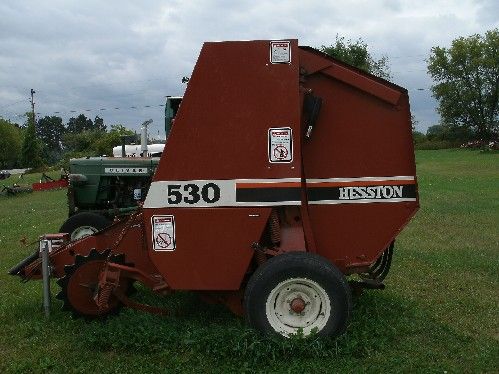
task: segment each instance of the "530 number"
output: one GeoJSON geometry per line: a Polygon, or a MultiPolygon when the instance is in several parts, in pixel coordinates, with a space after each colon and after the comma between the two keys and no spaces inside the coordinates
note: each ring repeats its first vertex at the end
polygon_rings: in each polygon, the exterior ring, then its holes
{"type": "Polygon", "coordinates": [[[214,203],[220,200],[220,187],[214,183],[207,183],[201,187],[195,184],[184,184],[186,185],[174,184],[168,185],[168,204],[179,204],[183,202],[192,205],[196,204],[202,200],[206,203],[214,203]]]}

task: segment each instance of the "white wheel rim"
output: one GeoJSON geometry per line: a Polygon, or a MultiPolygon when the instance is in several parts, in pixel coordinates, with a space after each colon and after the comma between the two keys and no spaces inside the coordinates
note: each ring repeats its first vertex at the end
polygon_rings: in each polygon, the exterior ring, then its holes
{"type": "Polygon", "coordinates": [[[87,236],[92,235],[98,231],[95,227],[89,226],[80,226],[72,232],[71,236],[71,240],[77,240],[87,236]]]}
{"type": "Polygon", "coordinates": [[[279,283],[270,293],[266,302],[266,316],[271,326],[274,330],[282,335],[287,337],[292,334],[296,334],[301,327],[305,336],[310,335],[315,328],[318,333],[326,326],[331,314],[331,305],[329,297],[325,289],[316,282],[306,278],[292,278],[279,283]],[[293,311],[292,306],[292,300],[300,300],[304,302],[304,309],[300,312],[293,311]]]}

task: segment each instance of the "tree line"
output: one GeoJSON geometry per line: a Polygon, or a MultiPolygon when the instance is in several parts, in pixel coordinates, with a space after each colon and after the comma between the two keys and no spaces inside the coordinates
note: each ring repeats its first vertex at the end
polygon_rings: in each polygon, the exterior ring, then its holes
{"type": "Polygon", "coordinates": [[[62,118],[58,116],[45,116],[34,121],[32,113],[28,112],[25,116],[26,120],[22,125],[0,118],[0,169],[20,167],[26,167],[36,169],[63,163],[73,157],[112,155],[112,147],[121,144],[121,135],[134,135],[132,131],[119,124],[113,125],[108,129],[101,117],[97,116],[93,120],[82,114],[71,118],[64,124],[62,118]]]}

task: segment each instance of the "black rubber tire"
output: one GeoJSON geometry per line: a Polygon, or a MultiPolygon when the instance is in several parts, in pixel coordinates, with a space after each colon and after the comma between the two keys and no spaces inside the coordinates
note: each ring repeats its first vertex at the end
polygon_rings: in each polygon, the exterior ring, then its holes
{"type": "Polygon", "coordinates": [[[90,212],[80,212],[68,218],[63,224],[59,230],[60,233],[69,233],[71,238],[73,236],[73,232],[82,226],[86,226],[94,228],[97,232],[109,226],[113,222],[101,214],[90,212]]]}
{"type": "Polygon", "coordinates": [[[351,311],[352,305],[351,291],[345,277],[338,268],[326,259],[318,255],[305,252],[291,252],[274,257],[258,268],[251,277],[245,290],[244,305],[246,319],[250,326],[265,334],[273,334],[280,333],[271,326],[266,313],[266,302],[271,293],[281,282],[295,278],[305,278],[316,282],[326,293],[330,301],[331,313],[325,325],[317,334],[324,336],[338,336],[345,332],[351,311]]]}

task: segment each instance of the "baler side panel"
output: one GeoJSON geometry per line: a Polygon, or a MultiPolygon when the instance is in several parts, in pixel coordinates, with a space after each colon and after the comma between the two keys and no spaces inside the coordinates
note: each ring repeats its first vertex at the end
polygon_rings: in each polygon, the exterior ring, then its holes
{"type": "Polygon", "coordinates": [[[254,252],[251,245],[260,238],[270,213],[270,208],[209,208],[147,209],[145,214],[148,243],[152,242],[153,231],[150,223],[152,215],[173,215],[175,220],[175,251],[153,251],[150,246],[149,256],[172,289],[179,290],[237,290],[240,286],[254,252]]]}
{"type": "Polygon", "coordinates": [[[300,104],[298,92],[298,49],[296,40],[291,40],[292,60],[291,64],[270,64],[269,59],[269,41],[209,43],[204,44],[173,125],[166,149],[162,156],[153,181],[179,180],[240,179],[301,178],[300,166],[299,127],[300,104]],[[268,160],[267,139],[269,127],[293,127],[294,158],[292,163],[269,164],[268,160]]]}
{"type": "Polygon", "coordinates": [[[291,64],[274,64],[270,62],[270,45],[268,41],[205,43],[191,78],[173,126],[144,206],[146,227],[150,225],[152,215],[173,215],[175,220],[176,247],[174,251],[153,251],[152,231],[147,236],[150,257],[173,289],[212,290],[238,290],[254,253],[252,244],[259,241],[265,228],[271,207],[247,208],[236,203],[228,206],[224,188],[220,188],[222,197],[212,205],[204,201],[202,206],[177,207],[168,201],[168,186],[179,181],[203,181],[204,186],[211,181],[229,181],[295,179],[301,181],[300,116],[298,48],[296,40],[291,40],[291,64]],[[268,147],[269,128],[291,127],[293,142],[293,162],[269,163],[268,147]]]}
{"type": "MultiPolygon", "coordinates": [[[[311,140],[304,142],[303,149],[304,174],[307,180],[354,180],[353,186],[358,178],[375,177],[387,179],[400,176],[409,177],[402,181],[368,182],[364,181],[356,182],[358,185],[403,184],[404,198],[407,191],[414,201],[392,202],[343,201],[309,202],[308,210],[318,253],[330,259],[344,271],[350,266],[370,265],[394,238],[418,208],[415,180],[415,165],[411,131],[408,97],[403,89],[399,90],[398,105],[391,105],[386,100],[360,88],[380,84],[379,80],[373,80],[367,75],[357,74],[357,79],[366,80],[353,86],[346,83],[342,77],[334,78],[334,62],[331,68],[308,76],[303,84],[324,100],[311,140]]],[[[315,66],[318,55],[301,50],[301,65],[307,69],[307,58],[312,55],[315,66]]],[[[387,92],[394,97],[393,91],[397,86],[387,84],[387,92]]],[[[307,182],[308,195],[314,185],[307,182]]]]}

